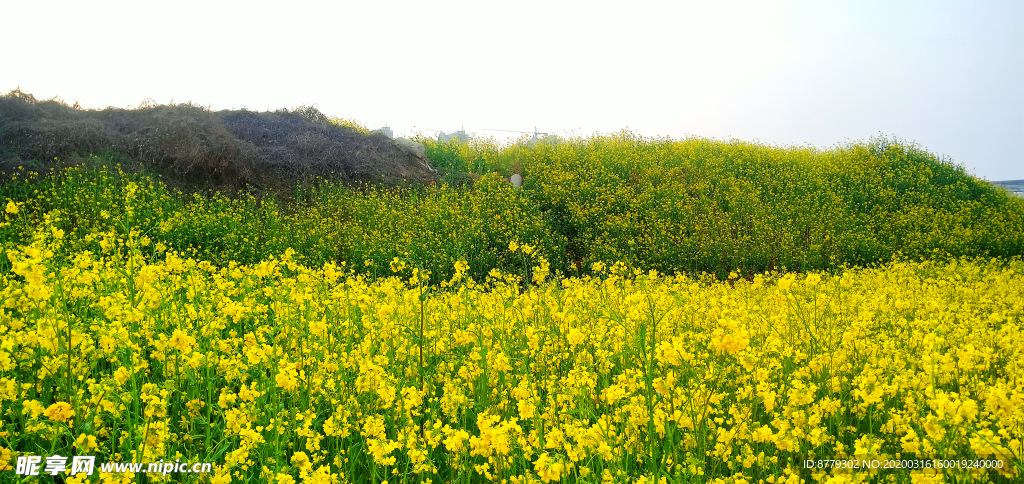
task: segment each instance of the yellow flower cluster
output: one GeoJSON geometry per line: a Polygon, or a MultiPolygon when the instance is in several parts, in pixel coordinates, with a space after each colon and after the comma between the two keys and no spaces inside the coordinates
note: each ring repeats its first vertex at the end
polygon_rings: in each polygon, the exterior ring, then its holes
{"type": "Polygon", "coordinates": [[[178,254],[144,255],[141,237],[114,238],[103,252],[67,252],[68,241],[46,226],[26,245],[5,250],[11,270],[0,278],[0,455],[96,453],[101,461],[211,460],[220,466],[213,476],[175,475],[186,482],[654,482],[776,483],[898,479],[997,482],[1021,478],[1020,459],[1024,452],[1024,264],[1020,261],[901,262],[838,273],[770,274],[726,280],[626,270],[624,264],[593,265],[601,277],[565,278],[549,274],[532,247],[512,239],[508,250],[546,276],[525,287],[522,278],[498,271],[485,282],[466,276],[466,262],[457,262],[445,289],[428,289],[403,259],[391,259],[392,275],[371,280],[332,263],[313,268],[294,261],[291,250],[256,264],[213,264],[178,254]],[[998,469],[845,470],[804,468],[804,459],[904,459],[910,457],[1002,461],[998,469]]]}

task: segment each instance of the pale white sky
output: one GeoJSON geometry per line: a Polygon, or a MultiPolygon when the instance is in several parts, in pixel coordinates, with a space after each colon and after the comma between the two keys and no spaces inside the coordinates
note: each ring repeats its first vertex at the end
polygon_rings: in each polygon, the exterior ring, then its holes
{"type": "Polygon", "coordinates": [[[912,142],[966,166],[970,172],[989,180],[1024,179],[1024,1],[1004,1],[642,1],[388,2],[220,2],[216,1],[140,2],[35,1],[4,2],[0,42],[7,47],[0,65],[0,92],[19,87],[41,99],[55,96],[93,108],[133,106],[148,98],[160,103],[190,101],[216,109],[266,110],[312,104],[328,115],[353,119],[373,129],[388,123],[397,134],[459,129],[503,139],[508,133],[483,131],[488,128],[586,135],[627,129],[644,136],[731,138],[777,145],[831,146],[883,134],[912,142]]]}

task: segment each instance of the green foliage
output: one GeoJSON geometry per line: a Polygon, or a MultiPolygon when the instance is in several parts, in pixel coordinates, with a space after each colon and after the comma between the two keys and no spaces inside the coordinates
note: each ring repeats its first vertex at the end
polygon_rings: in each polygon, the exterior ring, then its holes
{"type": "Polygon", "coordinates": [[[779,148],[741,142],[721,142],[702,139],[645,139],[624,131],[620,134],[571,140],[559,144],[513,145],[497,151],[491,146],[467,145],[466,159],[486,159],[492,170],[507,174],[509,165],[520,167],[526,178],[524,189],[545,215],[554,232],[566,236],[570,255],[585,264],[626,260],[639,266],[664,270],[708,271],[722,276],[733,269],[756,272],[783,266],[796,270],[827,269],[846,264],[867,264],[889,260],[898,254],[913,257],[951,254],[955,256],[1012,256],[1024,253],[1024,201],[1009,196],[918,147],[881,138],[826,150],[807,148],[779,148]]]}
{"type": "Polygon", "coordinates": [[[434,167],[446,173],[457,172],[477,172],[471,170],[472,162],[467,160],[468,154],[468,146],[464,143],[454,140],[444,142],[440,142],[428,139],[417,139],[425,146],[426,156],[434,167]]]}
{"type": "Polygon", "coordinates": [[[533,264],[508,249],[511,242],[533,245],[557,273],[582,274],[597,262],[625,264],[667,272],[709,272],[723,279],[731,270],[746,274],[783,268],[809,270],[878,263],[901,257],[1012,257],[1024,254],[1024,202],[971,176],[960,167],[913,146],[880,138],[827,150],[770,147],[749,143],[702,140],[643,139],[626,132],[553,144],[499,146],[485,142],[425,142],[431,160],[444,164],[448,183],[400,189],[370,188],[359,190],[324,182],[299,191],[285,201],[272,196],[183,195],[169,190],[150,174],[121,171],[111,153],[79,159],[80,165],[51,176],[17,174],[0,189],[0,196],[23,207],[0,227],[3,244],[23,243],[49,213],[81,249],[97,250],[103,234],[127,239],[134,231],[152,241],[151,252],[170,247],[218,264],[255,263],[293,248],[296,258],[312,264],[345,263],[357,272],[380,275],[394,258],[411,261],[431,274],[434,283],[451,278],[456,260],[468,262],[470,276],[482,280],[492,268],[517,273],[533,264]],[[526,176],[522,190],[501,179],[515,171],[526,176]],[[137,187],[130,200],[125,193],[130,185],[137,187]],[[484,176],[463,172],[478,168],[484,176]]]}
{"type": "Polygon", "coordinates": [[[169,191],[147,174],[126,172],[100,158],[92,156],[90,164],[68,169],[54,176],[17,179],[3,186],[0,195],[22,205],[21,212],[0,229],[0,237],[6,245],[25,244],[46,214],[62,214],[56,224],[71,236],[66,246],[70,251],[98,250],[103,236],[125,239],[134,232],[149,239],[148,250],[156,254],[168,248],[223,266],[233,263],[256,263],[294,249],[296,260],[319,265],[327,262],[346,263],[360,273],[381,274],[395,257],[413,261],[431,273],[435,283],[452,277],[456,260],[467,261],[470,275],[482,281],[492,268],[521,270],[525,261],[508,250],[512,241],[541,246],[540,255],[553,262],[563,261],[564,241],[550,231],[539,211],[531,205],[525,194],[492,175],[483,177],[472,190],[441,186],[389,190],[376,187],[358,192],[342,185],[324,183],[298,195],[289,203],[282,203],[270,194],[259,199],[249,194],[233,198],[217,193],[185,195],[169,191]]]}

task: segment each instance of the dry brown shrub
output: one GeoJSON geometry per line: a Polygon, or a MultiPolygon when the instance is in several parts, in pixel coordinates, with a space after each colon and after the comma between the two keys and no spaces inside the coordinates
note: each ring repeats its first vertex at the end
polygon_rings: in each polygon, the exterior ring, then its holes
{"type": "Polygon", "coordinates": [[[56,166],[55,158],[111,150],[163,175],[165,181],[184,191],[218,190],[227,192],[273,190],[285,193],[299,185],[307,185],[318,179],[352,183],[381,182],[388,184],[436,182],[436,175],[419,160],[403,151],[383,135],[368,135],[334,123],[313,107],[259,113],[245,110],[212,112],[207,108],[190,103],[162,105],[147,101],[132,109],[108,108],[101,110],[85,110],[58,100],[39,101],[29,94],[16,90],[0,97],[0,168],[7,170],[31,160],[44,169],[56,166]]]}

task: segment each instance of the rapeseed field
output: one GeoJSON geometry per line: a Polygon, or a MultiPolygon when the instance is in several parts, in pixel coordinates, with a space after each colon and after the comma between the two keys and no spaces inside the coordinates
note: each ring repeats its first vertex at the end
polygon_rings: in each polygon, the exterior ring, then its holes
{"type": "MultiPolygon", "coordinates": [[[[177,196],[156,181],[107,168],[70,170],[59,177],[24,176],[5,187],[0,278],[0,481],[9,482],[411,483],[415,482],[604,483],[1021,482],[1024,447],[1024,261],[1020,260],[1017,201],[956,181],[925,192],[909,182],[884,195],[856,198],[836,185],[814,186],[810,174],[796,193],[778,183],[779,203],[740,177],[713,187],[723,198],[680,185],[638,152],[625,140],[581,146],[576,163],[607,163],[603,194],[577,195],[566,187],[598,191],[577,178],[558,183],[537,175],[550,163],[573,164],[570,155],[539,146],[521,167],[533,185],[519,190],[486,175],[471,190],[452,187],[402,191],[318,187],[281,204],[272,197],[177,196]],[[94,456],[105,462],[212,462],[215,470],[205,474],[115,473],[35,477],[16,474],[16,462],[25,455],[94,456]],[[823,205],[809,217],[830,213],[825,207],[847,207],[838,215],[789,230],[790,213],[767,223],[768,208],[797,202],[799,192],[823,205]],[[692,231],[674,243],[672,228],[658,235],[658,217],[692,231]],[[617,152],[633,154],[636,166],[619,169],[617,152]],[[844,468],[847,462],[882,462],[881,467],[844,468]],[[928,223],[938,213],[961,218],[928,223]],[[934,235],[923,243],[906,235],[934,235]],[[857,234],[855,220],[869,224],[857,234]],[[718,243],[715,234],[736,236],[718,243]]],[[[948,169],[906,160],[907,172],[948,169]]]]}

